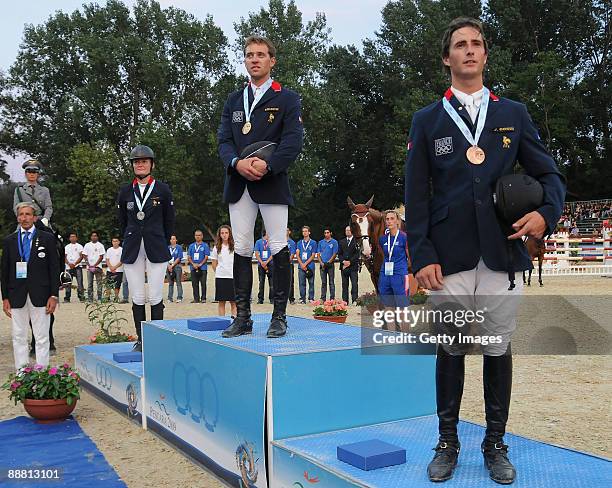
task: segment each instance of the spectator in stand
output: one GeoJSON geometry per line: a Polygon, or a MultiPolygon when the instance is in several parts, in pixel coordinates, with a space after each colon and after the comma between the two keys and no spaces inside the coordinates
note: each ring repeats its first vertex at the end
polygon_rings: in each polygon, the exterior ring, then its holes
{"type": "Polygon", "coordinates": [[[212,266],[215,273],[215,300],[218,301],[218,313],[221,317],[225,315],[226,302],[230,302],[230,308],[231,314],[234,318],[237,314],[233,275],[234,251],[234,241],[230,225],[223,225],[218,228],[216,239],[211,254],[212,266]]]}
{"type": "MultiPolygon", "coordinates": [[[[121,260],[122,254],[122,248],[120,245],[120,239],[117,237],[112,237],[112,247],[106,251],[107,281],[114,291],[114,301],[119,301],[118,297],[123,277],[123,264],[121,260]]],[[[110,295],[110,288],[109,293],[110,295]]]]}
{"type": "Polygon", "coordinates": [[[82,253],[87,263],[88,287],[88,301],[93,302],[93,282],[95,277],[98,301],[102,301],[102,280],[103,276],[102,263],[105,253],[104,245],[99,240],[98,232],[94,231],[90,233],[90,241],[84,247],[82,253]]]}
{"type": "Polygon", "coordinates": [[[177,303],[181,303],[183,299],[182,276],[182,267],[181,263],[183,256],[183,250],[181,246],[177,244],[177,240],[176,235],[172,235],[170,239],[170,244],[168,247],[171,257],[168,263],[167,270],[167,277],[169,285],[168,290],[168,301],[173,303],[174,285],[176,282],[177,290],[177,303]]]}
{"type": "MultiPolygon", "coordinates": [[[[65,246],[65,266],[66,270],[77,282],[77,292],[78,298],[81,302],[85,302],[82,267],[83,255],[82,257],[83,246],[78,241],[78,237],[76,232],[71,232],[69,235],[69,239],[70,243],[65,246]]],[[[69,303],[71,299],[72,287],[68,285],[66,288],[64,302],[69,303]]]]}
{"type": "Polygon", "coordinates": [[[193,299],[191,303],[206,303],[207,279],[207,261],[210,254],[210,249],[207,243],[203,241],[203,232],[199,229],[194,232],[195,241],[189,246],[188,253],[188,260],[191,271],[191,277],[193,293],[193,299]]]}

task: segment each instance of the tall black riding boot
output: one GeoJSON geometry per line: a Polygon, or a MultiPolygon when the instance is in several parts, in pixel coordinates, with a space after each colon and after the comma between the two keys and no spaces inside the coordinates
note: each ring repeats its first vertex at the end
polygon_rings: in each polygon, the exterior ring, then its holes
{"type": "Polygon", "coordinates": [[[151,320],[163,320],[164,313],[164,309],[165,307],[162,301],[155,305],[151,305],[151,320]]]}
{"type": "Polygon", "coordinates": [[[503,438],[509,413],[512,385],[512,357],[509,346],[506,354],[499,356],[483,356],[483,377],[486,419],[487,426],[485,437],[482,444],[482,450],[485,464],[493,481],[502,484],[511,484],[517,475],[514,467],[507,457],[508,446],[503,443],[503,438]]]}
{"type": "Polygon", "coordinates": [[[437,352],[436,377],[437,412],[439,423],[439,442],[434,449],[436,453],[428,466],[428,476],[431,481],[445,481],[451,478],[457,463],[460,447],[457,432],[457,428],[464,383],[465,355],[454,356],[447,353],[440,345],[437,352]]]}
{"type": "Polygon", "coordinates": [[[286,246],[273,256],[274,269],[273,274],[273,300],[274,308],[270,324],[267,333],[267,338],[275,338],[285,336],[287,327],[286,312],[287,303],[289,298],[290,278],[290,255],[288,247],[286,246]]]}
{"type": "Polygon", "coordinates": [[[139,305],[132,303],[132,309],[133,315],[137,336],[137,341],[133,347],[133,351],[142,352],[142,336],[141,329],[142,327],[141,322],[146,321],[146,316],[145,305],[139,305]]]}
{"type": "Polygon", "coordinates": [[[252,258],[241,256],[236,253],[234,254],[233,275],[237,311],[237,315],[229,327],[223,331],[222,336],[228,338],[252,333],[253,322],[250,317],[251,313],[250,308],[251,292],[253,281],[252,258]]]}

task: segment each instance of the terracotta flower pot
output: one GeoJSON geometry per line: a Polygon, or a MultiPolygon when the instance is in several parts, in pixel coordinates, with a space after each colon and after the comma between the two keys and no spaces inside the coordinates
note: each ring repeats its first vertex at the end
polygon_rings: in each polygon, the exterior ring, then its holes
{"type": "Polygon", "coordinates": [[[66,399],[46,399],[42,400],[30,399],[26,399],[22,402],[27,413],[37,421],[37,423],[56,423],[67,419],[75,408],[77,400],[75,399],[71,405],[68,405],[66,399]]]}
{"type": "Polygon", "coordinates": [[[345,323],[347,316],[348,315],[336,316],[320,316],[314,315],[314,319],[318,320],[331,322],[338,323],[345,323]]]}

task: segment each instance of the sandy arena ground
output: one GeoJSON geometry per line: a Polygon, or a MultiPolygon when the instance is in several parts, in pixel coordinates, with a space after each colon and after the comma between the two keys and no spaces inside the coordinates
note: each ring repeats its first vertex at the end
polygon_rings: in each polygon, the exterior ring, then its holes
{"type": "MultiPolygon", "coordinates": [[[[514,360],[514,386],[508,430],[514,433],[608,457],[612,457],[611,388],[610,376],[612,363],[608,354],[563,356],[517,355],[514,360]]],[[[76,419],[130,488],[151,487],[220,487],[224,485],[153,434],[142,430],[84,390],[75,412],[76,419]]],[[[76,302],[74,292],[72,304],[61,304],[56,316],[55,335],[58,352],[51,363],[73,362],[73,347],[87,342],[94,329],[87,321],[84,305],[76,302]]],[[[545,287],[526,287],[526,295],[612,295],[612,278],[588,277],[566,277],[562,278],[545,278],[545,287]]],[[[471,355],[467,360],[465,390],[462,407],[462,418],[484,424],[484,405],[482,397],[481,357],[471,355]]],[[[184,283],[185,299],[182,303],[167,303],[166,318],[174,318],[217,314],[217,305],[209,300],[214,296],[213,271],[208,274],[208,304],[189,304],[192,296],[190,283],[184,283]]],[[[0,320],[0,379],[4,380],[13,368],[10,321],[4,314],[0,320]]],[[[20,404],[16,406],[9,402],[7,392],[0,393],[0,420],[26,414],[20,404]]],[[[543,299],[538,313],[554,322],[561,322],[554,300],[543,299]]],[[[311,316],[311,307],[307,305],[291,305],[288,311],[290,315],[311,316]]],[[[361,293],[373,289],[365,269],[360,276],[361,293]]],[[[360,323],[360,307],[350,307],[348,322],[360,323]]],[[[272,305],[253,305],[254,313],[270,313],[272,305]]],[[[340,275],[336,273],[337,293],[341,296],[340,275]]],[[[121,305],[131,322],[130,305],[121,305]]],[[[601,307],[595,305],[590,308],[593,314],[602,313],[601,307]]],[[[609,324],[611,315],[594,318],[609,324]]],[[[321,286],[317,275],[316,286],[321,286]]]]}

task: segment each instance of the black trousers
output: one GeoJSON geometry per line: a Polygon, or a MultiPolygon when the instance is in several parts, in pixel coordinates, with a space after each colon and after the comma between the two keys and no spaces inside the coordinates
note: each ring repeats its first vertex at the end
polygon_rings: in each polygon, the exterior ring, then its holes
{"type": "Polygon", "coordinates": [[[289,267],[290,269],[290,284],[289,299],[290,303],[295,301],[295,296],[294,275],[294,271],[295,267],[293,263],[291,262],[289,267]]]}
{"type": "Polygon", "coordinates": [[[264,301],[264,296],[265,280],[267,275],[268,280],[269,290],[269,300],[272,301],[274,296],[273,283],[273,263],[271,260],[268,266],[268,274],[266,275],[264,268],[260,265],[258,265],[259,291],[258,289],[258,301],[264,301]]]}
{"type": "Polygon", "coordinates": [[[351,270],[350,267],[348,272],[341,271],[342,287],[342,300],[348,303],[354,302],[357,299],[359,294],[358,289],[358,269],[351,270]],[[351,302],[349,302],[349,280],[351,287],[351,302]]]}
{"type": "Polygon", "coordinates": [[[199,269],[200,273],[196,273],[195,270],[191,270],[191,278],[193,294],[193,299],[196,301],[206,301],[207,281],[207,270],[199,269]],[[200,286],[201,288],[201,295],[200,292],[200,286]]]}

